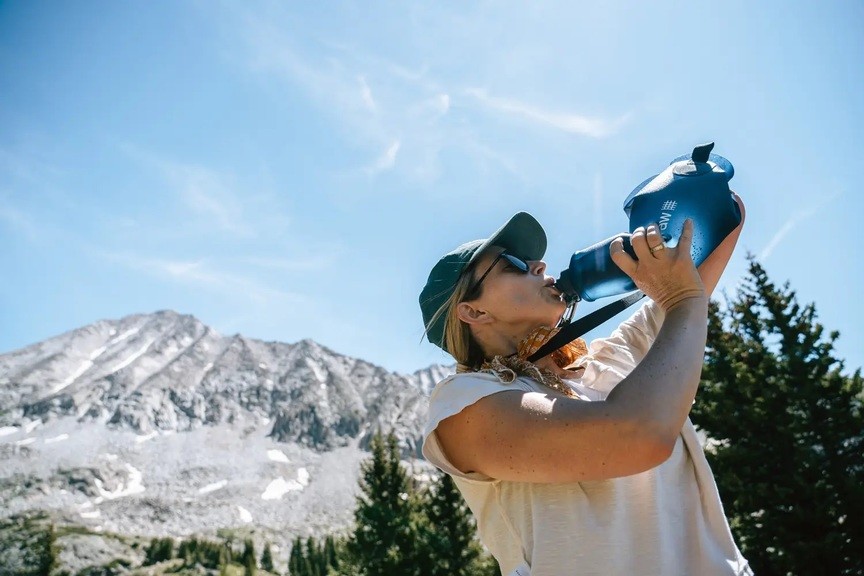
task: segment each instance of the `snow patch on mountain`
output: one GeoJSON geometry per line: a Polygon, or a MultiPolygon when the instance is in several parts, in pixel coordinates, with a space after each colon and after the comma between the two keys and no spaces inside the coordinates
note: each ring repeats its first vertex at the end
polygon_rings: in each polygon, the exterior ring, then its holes
{"type": "Polygon", "coordinates": [[[135,351],[130,355],[119,363],[108,370],[109,375],[122,370],[131,364],[146,353],[148,349],[152,346],[155,340],[150,340],[144,344],[141,348],[135,351]]]}
{"type": "Polygon", "coordinates": [[[240,520],[245,523],[250,523],[253,521],[253,517],[251,513],[245,508],[241,506],[237,506],[239,514],[240,520]]]}
{"type": "Polygon", "coordinates": [[[219,490],[225,487],[228,483],[227,479],[224,479],[217,482],[209,484],[199,489],[198,492],[200,494],[205,494],[219,490]]]}
{"type": "Polygon", "coordinates": [[[267,451],[267,455],[268,459],[275,462],[290,463],[290,461],[283,451],[274,449],[267,451]]]}
{"type": "Polygon", "coordinates": [[[127,463],[124,465],[128,473],[128,477],[125,482],[121,482],[115,490],[106,490],[104,486],[103,481],[99,478],[95,478],[94,482],[100,496],[97,500],[97,503],[106,500],[112,500],[137,494],[144,492],[145,488],[142,482],[143,476],[141,471],[127,463]]]}

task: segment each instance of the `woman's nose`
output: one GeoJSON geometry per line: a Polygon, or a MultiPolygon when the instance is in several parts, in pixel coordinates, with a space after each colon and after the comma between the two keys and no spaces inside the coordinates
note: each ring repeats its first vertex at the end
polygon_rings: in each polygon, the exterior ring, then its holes
{"type": "Polygon", "coordinates": [[[536,261],[529,261],[529,268],[531,273],[535,275],[542,275],[546,269],[547,265],[544,261],[534,260],[536,261]]]}

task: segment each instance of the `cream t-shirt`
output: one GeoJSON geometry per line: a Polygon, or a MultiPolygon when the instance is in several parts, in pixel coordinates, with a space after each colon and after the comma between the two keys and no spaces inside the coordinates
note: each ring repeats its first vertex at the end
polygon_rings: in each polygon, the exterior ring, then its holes
{"type": "MultiPolygon", "coordinates": [[[[476,519],[480,537],[498,561],[504,574],[540,576],[591,575],[746,575],[753,574],[733,541],[715,483],[692,423],[687,419],[671,455],[664,463],[643,473],[601,481],[550,484],[502,481],[476,473],[466,474],[455,468],[445,456],[435,431],[439,423],[486,396],[508,390],[547,393],[547,388],[530,378],[520,377],[511,383],[502,383],[496,376],[484,372],[452,375],[437,385],[431,395],[423,451],[425,458],[452,476],[476,519]]],[[[595,340],[579,364],[585,368],[582,378],[566,381],[584,401],[601,401],[638,363],[648,351],[662,323],[663,312],[652,302],[647,302],[608,338],[595,340]]]]}

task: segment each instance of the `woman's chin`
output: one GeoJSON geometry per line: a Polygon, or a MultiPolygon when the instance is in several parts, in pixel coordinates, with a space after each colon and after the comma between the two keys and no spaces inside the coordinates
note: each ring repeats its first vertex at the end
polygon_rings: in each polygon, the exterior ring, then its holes
{"type": "Polygon", "coordinates": [[[550,322],[545,325],[552,326],[557,326],[564,315],[567,307],[565,302],[564,304],[562,301],[561,306],[556,306],[554,315],[550,315],[550,322]]]}

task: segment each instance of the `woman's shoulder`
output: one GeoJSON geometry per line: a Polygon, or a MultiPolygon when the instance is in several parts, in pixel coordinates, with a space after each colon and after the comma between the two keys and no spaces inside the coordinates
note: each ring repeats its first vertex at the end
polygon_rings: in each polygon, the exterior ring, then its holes
{"type": "Polygon", "coordinates": [[[514,381],[508,381],[495,373],[486,371],[468,371],[464,372],[459,372],[449,375],[437,383],[432,392],[440,388],[449,387],[459,387],[479,383],[488,383],[499,384],[503,386],[509,386],[514,384],[516,380],[521,380],[517,377],[514,381]]]}
{"type": "Polygon", "coordinates": [[[442,397],[460,396],[481,397],[494,393],[510,390],[532,391],[534,387],[531,379],[524,377],[517,377],[509,381],[494,373],[482,371],[453,373],[440,381],[433,389],[430,396],[430,402],[434,402],[442,397]]]}

